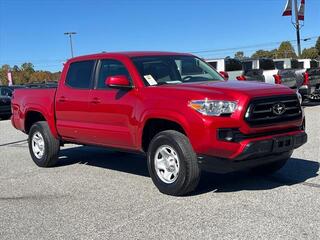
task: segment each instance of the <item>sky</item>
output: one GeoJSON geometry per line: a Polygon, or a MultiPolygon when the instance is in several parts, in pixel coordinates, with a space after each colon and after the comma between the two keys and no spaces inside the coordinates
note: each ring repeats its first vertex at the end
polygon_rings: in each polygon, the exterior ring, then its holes
{"type": "MultiPolygon", "coordinates": [[[[243,50],[247,56],[259,49],[272,49],[278,47],[278,43],[284,40],[296,40],[296,31],[291,23],[291,17],[281,17],[286,0],[166,0],[159,1],[151,0],[26,0],[0,0],[0,64],[20,65],[24,62],[32,62],[38,70],[61,71],[63,61],[71,57],[69,39],[63,33],[69,31],[77,32],[73,39],[75,56],[99,52],[149,50],[188,52],[193,52],[199,56],[207,58],[231,56],[238,50],[243,50]]],[[[301,38],[313,37],[310,41],[302,42],[302,48],[313,46],[320,33],[320,0],[306,0],[306,7],[305,22],[301,32],[301,38]]]]}

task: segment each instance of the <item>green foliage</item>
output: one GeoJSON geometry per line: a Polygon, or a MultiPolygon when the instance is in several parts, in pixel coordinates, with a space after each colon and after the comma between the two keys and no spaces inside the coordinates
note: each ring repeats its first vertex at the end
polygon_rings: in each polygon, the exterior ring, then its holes
{"type": "Polygon", "coordinates": [[[255,52],[252,56],[252,58],[275,58],[276,56],[277,49],[275,49],[270,51],[266,50],[259,50],[255,52]]]}
{"type": "Polygon", "coordinates": [[[297,56],[295,52],[294,48],[290,42],[288,41],[284,41],[286,42],[282,42],[277,50],[277,58],[297,58],[297,56]]]}
{"type": "Polygon", "coordinates": [[[315,48],[316,48],[318,52],[318,56],[320,57],[320,38],[319,36],[316,42],[315,48]]]}
{"type": "Polygon", "coordinates": [[[241,60],[244,59],[244,52],[243,51],[240,51],[236,52],[234,57],[237,59],[241,60]]]}
{"type": "Polygon", "coordinates": [[[52,73],[48,71],[41,71],[35,70],[33,64],[31,63],[25,63],[20,66],[15,65],[11,68],[10,66],[6,64],[1,67],[0,70],[0,84],[8,85],[7,75],[8,71],[11,71],[14,84],[18,85],[22,84],[31,83],[36,83],[50,81],[58,81],[58,80],[60,76],[61,72],[58,72],[52,73]]]}
{"type": "Polygon", "coordinates": [[[313,48],[307,48],[303,49],[301,56],[301,58],[312,59],[314,59],[318,57],[319,56],[318,53],[318,49],[315,47],[311,47],[313,48]]]}

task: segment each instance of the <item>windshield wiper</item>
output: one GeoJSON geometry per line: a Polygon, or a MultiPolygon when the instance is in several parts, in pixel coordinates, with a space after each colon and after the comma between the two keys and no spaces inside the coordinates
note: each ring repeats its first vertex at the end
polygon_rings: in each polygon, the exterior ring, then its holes
{"type": "Polygon", "coordinates": [[[176,84],[183,83],[181,81],[177,80],[175,81],[170,81],[162,82],[158,82],[157,85],[161,85],[172,84],[176,84]]]}

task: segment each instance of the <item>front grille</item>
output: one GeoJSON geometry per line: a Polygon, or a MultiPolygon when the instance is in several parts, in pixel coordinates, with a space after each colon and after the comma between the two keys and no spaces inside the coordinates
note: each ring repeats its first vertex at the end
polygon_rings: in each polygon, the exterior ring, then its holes
{"type": "Polygon", "coordinates": [[[302,110],[298,99],[296,95],[286,95],[288,96],[272,97],[268,97],[253,99],[250,103],[245,116],[245,120],[249,125],[254,126],[270,125],[282,122],[292,121],[294,120],[301,119],[302,115],[302,110]],[[277,112],[275,108],[279,107],[279,106],[285,109],[283,113],[279,115],[279,111],[277,112]]]}

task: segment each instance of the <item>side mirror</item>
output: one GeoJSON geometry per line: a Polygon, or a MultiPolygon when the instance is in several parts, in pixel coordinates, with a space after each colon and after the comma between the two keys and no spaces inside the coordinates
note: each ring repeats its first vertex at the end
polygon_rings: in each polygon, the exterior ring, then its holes
{"type": "Polygon", "coordinates": [[[132,88],[132,84],[131,86],[129,79],[124,75],[118,75],[114,76],[108,77],[107,78],[105,81],[106,86],[107,86],[111,88],[132,88]]]}
{"type": "Polygon", "coordinates": [[[228,73],[224,71],[221,71],[219,72],[222,77],[226,80],[230,79],[229,78],[229,77],[228,73]]]}

